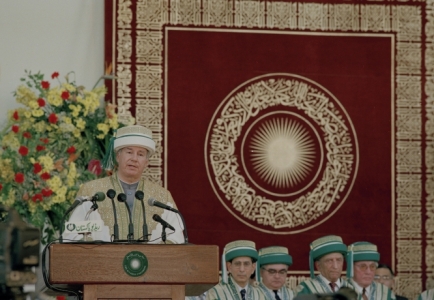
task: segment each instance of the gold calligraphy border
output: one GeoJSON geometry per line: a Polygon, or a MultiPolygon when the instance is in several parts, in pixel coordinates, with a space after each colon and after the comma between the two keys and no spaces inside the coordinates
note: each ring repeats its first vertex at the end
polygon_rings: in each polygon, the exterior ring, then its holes
{"type": "MultiPolygon", "coordinates": [[[[126,121],[131,115],[130,109],[134,98],[136,122],[152,128],[157,144],[157,154],[152,157],[146,176],[162,185],[163,173],[163,142],[164,130],[161,112],[163,108],[163,33],[163,25],[186,26],[212,26],[216,27],[290,30],[323,32],[394,33],[396,37],[396,66],[395,91],[396,101],[393,109],[396,113],[395,145],[396,165],[394,170],[396,181],[391,183],[396,191],[397,201],[396,213],[396,270],[399,276],[400,293],[412,298],[424,288],[434,287],[434,241],[432,237],[434,230],[434,55],[433,0],[391,2],[387,1],[355,1],[351,3],[315,3],[245,0],[240,1],[216,0],[135,0],[135,23],[133,23],[132,1],[114,0],[113,5],[113,52],[112,61],[118,78],[113,87],[113,103],[117,103],[120,121],[126,121]],[[135,95],[131,93],[134,84],[135,95]]],[[[392,219],[392,229],[395,224],[392,219]]]]}

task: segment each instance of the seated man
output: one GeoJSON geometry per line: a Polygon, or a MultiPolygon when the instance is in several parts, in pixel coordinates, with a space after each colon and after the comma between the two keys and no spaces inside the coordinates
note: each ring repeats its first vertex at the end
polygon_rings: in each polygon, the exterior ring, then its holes
{"type": "Polygon", "coordinates": [[[285,286],[288,268],[292,265],[292,257],[288,254],[288,250],[286,247],[276,246],[270,247],[259,249],[259,259],[257,263],[257,269],[261,269],[257,273],[258,275],[259,287],[267,300],[292,300],[295,296],[295,292],[285,286]]]}
{"type": "Polygon", "coordinates": [[[254,273],[256,266],[256,262],[258,258],[258,254],[255,247],[255,243],[251,241],[241,240],[228,243],[225,247],[222,256],[222,279],[220,283],[209,290],[206,295],[206,300],[211,300],[220,299],[224,300],[228,299],[243,300],[265,300],[263,294],[255,287],[250,284],[250,276],[254,273]]]}
{"type": "Polygon", "coordinates": [[[377,251],[377,246],[368,242],[357,242],[348,246],[347,259],[347,277],[349,278],[349,282],[353,285],[356,292],[360,295],[362,300],[369,300],[373,299],[378,300],[386,300],[395,299],[395,296],[388,287],[380,283],[375,282],[374,279],[375,271],[377,267],[380,255],[377,251]]]}
{"type": "Polygon", "coordinates": [[[98,203],[98,209],[91,209],[92,202],[88,201],[76,207],[69,219],[70,223],[88,220],[98,221],[103,220],[102,231],[92,232],[88,235],[74,232],[64,232],[63,237],[66,241],[84,239],[94,240],[111,241],[116,231],[115,223],[119,233],[119,240],[129,240],[131,227],[134,231],[133,236],[135,240],[141,239],[147,241],[149,238],[149,243],[164,243],[162,223],[153,219],[154,214],[158,215],[176,230],[167,229],[167,243],[183,243],[184,239],[182,222],[177,213],[154,206],[149,206],[147,199],[152,198],[176,209],[176,205],[170,192],[161,186],[142,177],[143,173],[149,162],[149,158],[155,151],[155,143],[152,138],[152,132],[147,128],[137,125],[121,127],[114,136],[104,159],[104,168],[114,171],[112,175],[85,183],[80,187],[77,196],[92,196],[99,192],[109,195],[109,189],[114,194],[110,197],[115,196],[113,201],[107,197],[104,201],[98,203]],[[146,223],[149,234],[144,233],[142,229],[146,223]],[[141,201],[136,195],[137,191],[143,194],[141,201]],[[125,198],[118,201],[120,193],[125,198]],[[130,221],[128,209],[132,213],[130,221]],[[143,213],[142,204],[145,208],[145,216],[143,213]]]}
{"type": "Polygon", "coordinates": [[[341,278],[341,274],[343,269],[344,259],[347,247],[343,242],[341,237],[334,235],[328,235],[320,238],[312,242],[310,245],[311,250],[309,255],[310,271],[311,278],[301,283],[296,289],[297,295],[310,294],[328,294],[337,292],[342,287],[352,287],[347,281],[341,278]],[[314,266],[319,272],[318,276],[314,277],[314,266]]]}
{"type": "MultiPolygon", "coordinates": [[[[374,280],[385,285],[390,288],[392,292],[395,287],[395,280],[393,271],[389,265],[385,264],[379,264],[375,272],[374,280]]],[[[401,296],[395,294],[397,300],[408,300],[408,298],[401,296]]]]}

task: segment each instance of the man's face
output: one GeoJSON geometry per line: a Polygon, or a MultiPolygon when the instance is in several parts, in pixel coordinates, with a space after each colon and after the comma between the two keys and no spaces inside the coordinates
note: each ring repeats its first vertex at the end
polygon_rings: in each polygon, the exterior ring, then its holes
{"type": "Polygon", "coordinates": [[[359,285],[362,287],[367,287],[373,282],[377,263],[373,261],[359,261],[354,263],[354,275],[353,280],[359,285]]]}
{"type": "Polygon", "coordinates": [[[375,272],[374,280],[385,285],[391,289],[395,288],[394,287],[394,280],[393,276],[388,268],[377,268],[375,272]]]}
{"type": "Polygon", "coordinates": [[[252,275],[255,270],[256,266],[256,263],[253,263],[251,258],[249,257],[237,257],[232,260],[232,262],[226,262],[226,266],[228,271],[232,276],[233,280],[241,287],[245,287],[248,283],[251,275],[252,275]]]}
{"type": "Polygon", "coordinates": [[[145,168],[146,168],[149,162],[147,154],[147,149],[141,147],[133,146],[129,146],[123,148],[117,152],[116,156],[118,164],[118,175],[121,180],[129,183],[133,183],[139,181],[145,168]]]}
{"type": "Polygon", "coordinates": [[[344,260],[343,255],[340,253],[331,253],[326,255],[325,255],[315,262],[316,269],[321,273],[321,275],[331,282],[336,282],[340,277],[342,272],[344,260]]]}
{"type": "Polygon", "coordinates": [[[288,267],[287,265],[283,264],[269,264],[261,267],[260,271],[262,280],[262,283],[268,288],[272,290],[277,290],[281,288],[285,283],[287,275],[288,267]]]}

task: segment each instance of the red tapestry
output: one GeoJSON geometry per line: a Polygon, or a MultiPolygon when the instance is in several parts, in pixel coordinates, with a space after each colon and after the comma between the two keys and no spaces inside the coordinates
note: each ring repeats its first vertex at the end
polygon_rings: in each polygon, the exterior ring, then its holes
{"type": "Polygon", "coordinates": [[[157,143],[157,151],[145,176],[169,188],[186,221],[190,242],[197,244],[217,244],[221,252],[225,244],[236,239],[254,240],[258,248],[274,245],[287,246],[293,258],[292,274],[308,276],[309,245],[315,238],[336,233],[348,244],[358,241],[368,241],[377,245],[383,262],[391,265],[398,272],[400,293],[412,297],[431,284],[434,264],[430,259],[434,244],[428,232],[432,231],[432,141],[433,131],[429,90],[432,85],[432,43],[425,31],[432,32],[432,5],[421,1],[394,2],[388,1],[301,2],[283,1],[147,1],[107,1],[106,12],[106,61],[113,64],[118,79],[110,87],[110,98],[118,105],[120,118],[126,120],[133,115],[139,123],[151,128],[157,143]]]}

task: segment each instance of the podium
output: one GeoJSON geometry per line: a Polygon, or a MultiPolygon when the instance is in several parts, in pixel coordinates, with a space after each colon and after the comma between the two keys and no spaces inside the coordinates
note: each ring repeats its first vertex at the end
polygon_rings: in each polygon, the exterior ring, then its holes
{"type": "Polygon", "coordinates": [[[51,284],[83,285],[83,299],[169,299],[184,300],[186,296],[200,295],[218,283],[219,279],[219,255],[218,246],[210,245],[177,244],[155,245],[149,244],[87,243],[65,243],[50,245],[49,270],[49,280],[51,284]],[[125,267],[125,258],[131,256],[131,253],[138,253],[147,259],[147,268],[143,275],[129,274],[125,267]]]}

